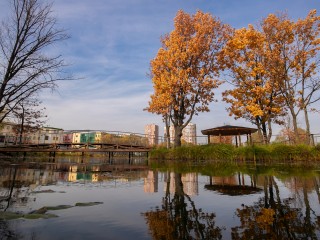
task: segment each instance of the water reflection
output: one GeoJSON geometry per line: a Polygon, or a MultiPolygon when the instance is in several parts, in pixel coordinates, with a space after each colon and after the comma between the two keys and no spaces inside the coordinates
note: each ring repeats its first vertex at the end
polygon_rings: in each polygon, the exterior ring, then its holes
{"type": "Polygon", "coordinates": [[[201,208],[198,208],[190,196],[193,195],[198,194],[198,175],[194,173],[186,174],[183,175],[178,173],[171,172],[166,174],[165,181],[165,195],[162,199],[162,205],[155,207],[155,209],[144,213],[145,217],[153,239],[221,239],[221,228],[215,226],[215,218],[216,216],[214,212],[204,212],[201,208]]]}
{"type": "Polygon", "coordinates": [[[288,197],[282,198],[280,189],[274,176],[265,176],[260,179],[260,182],[264,189],[264,195],[251,205],[244,205],[236,210],[236,214],[239,218],[242,225],[232,228],[232,239],[253,239],[257,238],[268,239],[319,239],[319,190],[318,186],[319,177],[313,177],[309,179],[303,178],[292,177],[285,179],[284,184],[290,186],[289,188],[295,197],[288,197]],[[311,206],[308,192],[311,193],[314,191],[318,194],[318,201],[311,206]]]}
{"type": "Polygon", "coordinates": [[[320,173],[317,168],[300,168],[277,166],[268,167],[262,166],[232,166],[226,171],[226,166],[209,166],[189,169],[183,172],[173,168],[150,168],[144,160],[131,162],[121,161],[117,163],[101,162],[92,159],[88,161],[73,161],[65,159],[54,163],[28,162],[0,166],[0,212],[28,212],[42,207],[46,204],[56,205],[63,204],[66,199],[72,204],[80,200],[105,202],[102,206],[91,207],[89,212],[84,213],[86,218],[93,212],[91,224],[81,222],[82,212],[75,214],[75,210],[63,210],[58,219],[51,222],[47,227],[48,233],[38,230],[35,226],[41,227],[50,220],[44,219],[34,222],[27,220],[21,225],[18,220],[4,220],[0,215],[0,233],[1,239],[27,239],[24,233],[29,232],[40,238],[49,239],[49,234],[53,232],[62,224],[68,233],[64,232],[63,238],[73,237],[72,233],[76,228],[81,232],[90,231],[92,239],[109,239],[104,235],[105,231],[112,232],[114,238],[121,239],[256,239],[320,239],[320,173]]]}
{"type": "Polygon", "coordinates": [[[16,205],[26,205],[29,199],[30,193],[35,193],[35,188],[43,186],[55,185],[59,182],[88,183],[91,183],[107,181],[132,181],[147,176],[147,167],[145,164],[145,160],[137,161],[127,164],[127,160],[122,160],[118,161],[118,164],[109,164],[101,163],[97,164],[81,163],[76,159],[76,161],[51,163],[39,163],[33,162],[16,164],[0,165],[0,209],[7,210],[11,204],[14,208],[16,205]]]}
{"type": "Polygon", "coordinates": [[[251,178],[250,176],[250,185],[246,185],[245,181],[244,174],[238,173],[238,177],[234,176],[224,177],[226,176],[220,177],[210,177],[210,183],[204,186],[206,190],[211,190],[216,191],[222,194],[233,196],[241,195],[245,195],[257,193],[262,191],[262,189],[256,186],[256,178],[251,178]]]}

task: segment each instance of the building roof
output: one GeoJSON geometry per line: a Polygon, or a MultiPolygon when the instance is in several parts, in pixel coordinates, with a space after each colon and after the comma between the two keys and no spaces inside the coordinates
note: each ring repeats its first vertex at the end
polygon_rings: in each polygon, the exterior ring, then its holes
{"type": "Polygon", "coordinates": [[[240,135],[251,134],[257,131],[259,129],[238,126],[224,125],[226,126],[221,126],[219,127],[202,130],[201,131],[203,135],[222,136],[229,136],[240,135]]]}

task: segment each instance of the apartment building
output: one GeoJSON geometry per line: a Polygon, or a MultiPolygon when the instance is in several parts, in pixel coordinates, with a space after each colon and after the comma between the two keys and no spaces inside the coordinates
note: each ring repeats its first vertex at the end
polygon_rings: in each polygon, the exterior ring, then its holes
{"type": "MultiPolygon", "coordinates": [[[[102,133],[100,132],[73,132],[72,135],[72,143],[100,143],[102,138],[102,133]]],[[[70,138],[70,134],[69,137],[65,136],[66,140],[68,139],[66,138],[70,138]]]]}
{"type": "Polygon", "coordinates": [[[154,124],[149,124],[145,126],[145,135],[148,140],[149,145],[156,145],[160,142],[158,141],[159,139],[159,129],[158,125],[154,124]]]}
{"type": "MultiPolygon", "coordinates": [[[[182,137],[181,139],[187,143],[193,144],[195,145],[197,144],[196,129],[196,124],[190,123],[183,129],[182,133],[182,137]]],[[[174,127],[172,124],[169,128],[170,140],[171,144],[172,143],[174,142],[175,132],[174,127]]],[[[164,138],[166,142],[167,140],[166,131],[166,127],[164,127],[164,138]]]]}
{"type": "Polygon", "coordinates": [[[195,145],[197,144],[196,131],[196,124],[194,124],[190,122],[183,130],[182,133],[182,138],[185,142],[190,143],[195,145]]]}
{"type": "MultiPolygon", "coordinates": [[[[22,135],[21,142],[21,143],[28,144],[37,144],[46,143],[50,144],[55,143],[62,143],[63,141],[63,129],[59,128],[47,127],[43,127],[34,131],[30,131],[25,130],[22,135]]],[[[13,144],[20,143],[20,140],[19,125],[14,123],[8,122],[3,122],[2,124],[1,122],[0,135],[0,143],[5,144],[13,144]]]]}
{"type": "Polygon", "coordinates": [[[16,124],[14,123],[6,122],[2,122],[0,128],[0,143],[4,144],[11,143],[16,143],[17,133],[15,129],[16,128],[16,124]]]}
{"type": "Polygon", "coordinates": [[[48,127],[42,127],[31,135],[31,139],[30,143],[39,144],[54,144],[63,143],[64,130],[60,128],[48,127]]]}

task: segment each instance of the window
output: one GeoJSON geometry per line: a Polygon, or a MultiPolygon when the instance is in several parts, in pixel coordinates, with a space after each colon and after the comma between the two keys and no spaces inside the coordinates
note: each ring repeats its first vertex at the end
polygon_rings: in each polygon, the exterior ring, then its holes
{"type": "Polygon", "coordinates": [[[45,140],[49,140],[49,136],[45,136],[45,140]]]}

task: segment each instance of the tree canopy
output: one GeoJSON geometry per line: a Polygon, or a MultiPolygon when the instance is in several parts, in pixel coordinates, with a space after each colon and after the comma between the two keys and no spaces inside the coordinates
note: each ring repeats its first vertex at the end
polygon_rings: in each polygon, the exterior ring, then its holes
{"type": "Polygon", "coordinates": [[[213,89],[217,88],[221,83],[217,78],[222,68],[219,59],[221,51],[232,29],[228,25],[222,24],[220,20],[207,13],[197,11],[195,15],[190,15],[181,10],[177,14],[174,20],[174,30],[161,38],[162,47],[159,50],[155,58],[151,62],[151,76],[154,88],[154,92],[151,97],[147,111],[161,115],[165,118],[169,118],[174,127],[175,137],[175,146],[181,146],[182,129],[191,121],[192,117],[200,112],[204,112],[209,111],[208,104],[214,100],[214,94],[213,89]]]}

